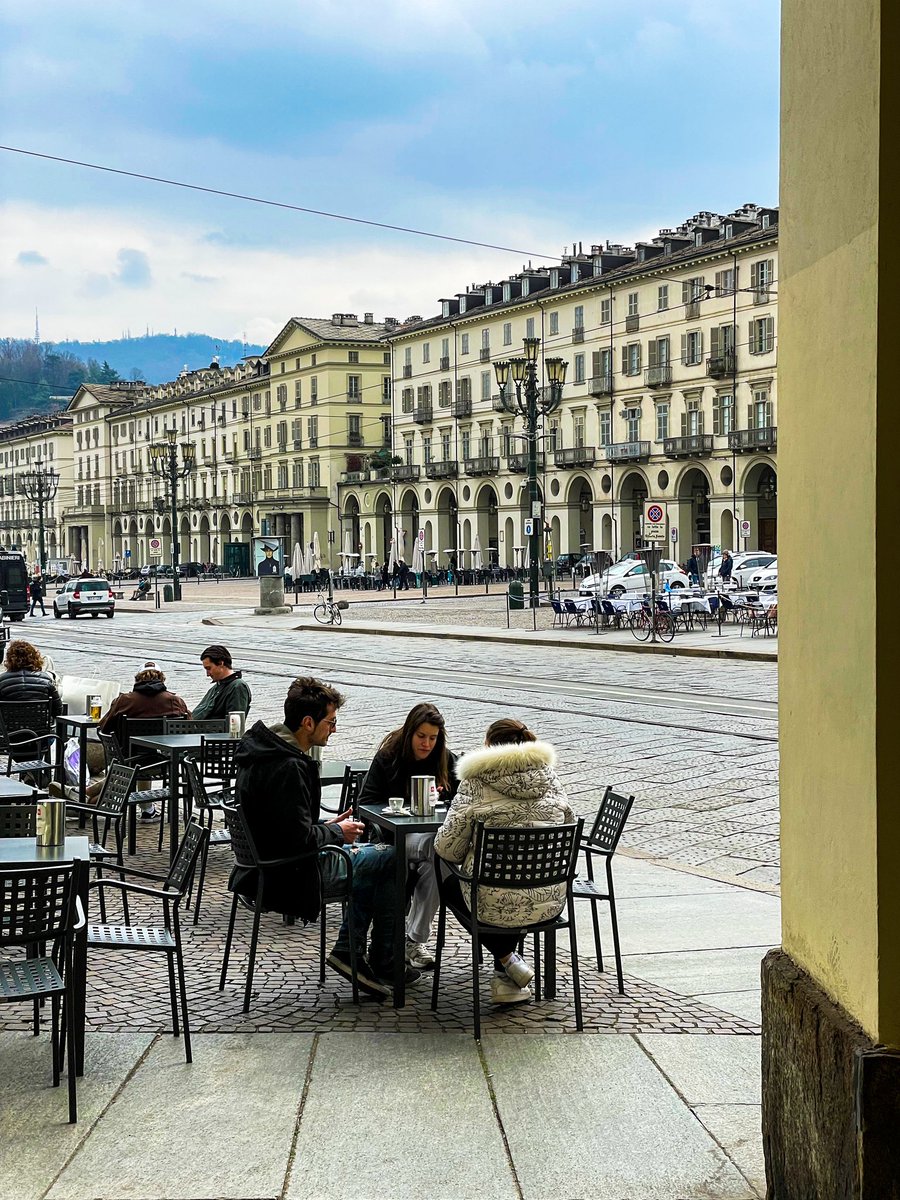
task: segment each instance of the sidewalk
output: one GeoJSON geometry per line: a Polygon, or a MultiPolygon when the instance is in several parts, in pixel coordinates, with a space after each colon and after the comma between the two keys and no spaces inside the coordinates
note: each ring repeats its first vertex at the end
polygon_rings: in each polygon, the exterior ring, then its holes
{"type": "MultiPolygon", "coordinates": [[[[265,922],[258,994],[247,1017],[240,1014],[240,974],[247,930],[238,930],[235,969],[223,994],[216,990],[214,962],[221,953],[220,930],[202,918],[187,949],[195,1063],[185,1066],[181,1044],[166,1033],[166,983],[148,1000],[127,994],[127,969],[111,981],[109,1000],[92,992],[88,1063],[79,1091],[80,1124],[65,1125],[65,1091],[49,1087],[48,1038],[31,1039],[23,1017],[0,1034],[0,1186],[6,1200],[109,1200],[285,1197],[294,1200],[463,1200],[478,1197],[533,1200],[747,1200],[764,1195],[759,1126],[759,960],[780,939],[777,897],[620,855],[615,862],[627,995],[618,997],[613,973],[597,973],[588,909],[579,909],[579,948],[585,993],[586,1033],[573,1033],[568,957],[561,953],[559,999],[489,1014],[480,1048],[466,1029],[470,1002],[466,946],[461,941],[447,961],[437,1017],[429,1009],[429,987],[413,989],[406,1010],[350,1004],[345,983],[331,975],[322,986],[314,969],[316,933],[265,922]]],[[[92,962],[92,979],[108,973],[108,957],[92,962]]]]}

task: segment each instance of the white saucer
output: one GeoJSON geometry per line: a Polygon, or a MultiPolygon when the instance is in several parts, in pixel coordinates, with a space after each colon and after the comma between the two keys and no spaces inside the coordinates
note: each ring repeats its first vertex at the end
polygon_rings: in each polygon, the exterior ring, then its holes
{"type": "Polygon", "coordinates": [[[409,816],[413,815],[410,809],[405,807],[399,810],[392,809],[389,805],[381,809],[384,814],[399,816],[409,816]]]}

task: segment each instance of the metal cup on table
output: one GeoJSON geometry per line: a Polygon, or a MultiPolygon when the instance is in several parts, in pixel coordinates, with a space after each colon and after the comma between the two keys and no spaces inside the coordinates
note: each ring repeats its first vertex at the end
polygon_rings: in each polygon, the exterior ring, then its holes
{"type": "Polygon", "coordinates": [[[437,796],[436,782],[435,777],[423,775],[421,776],[412,776],[410,782],[410,804],[413,815],[420,816],[427,816],[431,815],[437,796]]]}
{"type": "Polygon", "coordinates": [[[43,798],[37,802],[36,811],[36,844],[41,847],[55,847],[65,843],[65,819],[66,805],[63,799],[43,798]]]}

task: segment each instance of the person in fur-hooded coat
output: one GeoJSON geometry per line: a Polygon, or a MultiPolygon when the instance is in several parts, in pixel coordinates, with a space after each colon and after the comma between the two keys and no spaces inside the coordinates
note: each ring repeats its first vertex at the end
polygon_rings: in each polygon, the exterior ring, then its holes
{"type": "MultiPolygon", "coordinates": [[[[435,839],[435,852],[448,862],[459,863],[470,874],[474,859],[475,826],[479,821],[496,826],[540,826],[575,823],[575,817],[555,770],[556,752],[550,744],[539,740],[519,720],[501,719],[488,728],[485,747],[461,756],[456,768],[460,784],[444,822],[435,839]]],[[[479,919],[486,924],[514,927],[554,918],[565,904],[565,886],[528,889],[481,888],[478,895],[479,919]]]]}

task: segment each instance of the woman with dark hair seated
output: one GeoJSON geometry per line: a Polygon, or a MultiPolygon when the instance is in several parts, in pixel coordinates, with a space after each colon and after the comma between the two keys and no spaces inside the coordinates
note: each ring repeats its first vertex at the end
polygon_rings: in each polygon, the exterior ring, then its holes
{"type": "Polygon", "coordinates": [[[17,639],[8,644],[4,663],[5,669],[0,675],[0,702],[11,701],[51,701],[51,715],[56,716],[62,711],[62,703],[53,676],[44,669],[44,660],[37,648],[23,639],[17,639]]]}
{"type": "MultiPolygon", "coordinates": [[[[575,818],[555,769],[556,753],[551,745],[538,739],[521,721],[506,718],[493,722],[486,731],[484,748],[463,755],[456,766],[461,784],[444,822],[435,839],[435,850],[440,859],[462,865],[465,873],[470,874],[474,864],[475,827],[480,821],[489,826],[520,827],[573,823],[575,818]]],[[[480,923],[517,929],[534,922],[552,919],[561,912],[565,902],[565,887],[533,889],[481,888],[477,897],[480,923]]],[[[516,951],[518,933],[483,934],[480,941],[494,956],[494,973],[491,983],[491,1001],[500,1005],[531,1000],[530,984],[535,972],[516,951]]],[[[456,908],[468,908],[468,898],[455,877],[445,882],[445,891],[456,908]]]]}
{"type": "MultiPolygon", "coordinates": [[[[408,714],[403,725],[386,736],[376,753],[360,793],[359,803],[387,805],[390,798],[400,796],[408,803],[410,799],[410,781],[413,776],[433,776],[441,799],[446,803],[455,795],[457,784],[455,773],[456,757],[447,749],[444,717],[433,704],[425,702],[416,705],[408,714]]],[[[434,960],[426,945],[439,901],[433,862],[434,837],[430,834],[418,834],[406,838],[407,857],[418,875],[407,917],[407,961],[414,967],[421,969],[433,968],[434,960]]]]}

